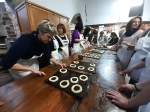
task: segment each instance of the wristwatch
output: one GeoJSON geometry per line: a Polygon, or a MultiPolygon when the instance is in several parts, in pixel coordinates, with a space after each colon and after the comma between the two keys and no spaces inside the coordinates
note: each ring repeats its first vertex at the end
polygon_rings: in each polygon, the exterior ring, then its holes
{"type": "Polygon", "coordinates": [[[140,91],[137,87],[135,82],[134,86],[136,90],[136,91],[140,91]]]}

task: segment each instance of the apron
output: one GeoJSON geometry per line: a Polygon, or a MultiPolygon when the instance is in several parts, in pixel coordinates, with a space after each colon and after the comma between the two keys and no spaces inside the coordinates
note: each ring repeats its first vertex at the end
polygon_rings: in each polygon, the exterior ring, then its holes
{"type": "MultiPolygon", "coordinates": [[[[43,53],[39,56],[34,56],[30,59],[20,59],[16,62],[24,66],[30,67],[36,70],[39,70],[39,63],[37,58],[41,57],[43,54],[43,53]]],[[[9,68],[9,71],[13,78],[16,80],[28,75],[32,72],[30,71],[24,71],[10,70],[9,68]]]]}
{"type": "MultiPolygon", "coordinates": [[[[80,48],[81,46],[81,50],[85,49],[89,47],[89,44],[87,43],[84,42],[86,41],[80,41],[80,46],[81,44],[80,48]]],[[[83,34],[80,34],[80,39],[84,39],[84,38],[83,34]]]]}
{"type": "MultiPolygon", "coordinates": [[[[136,47],[135,45],[135,49],[136,53],[132,56],[131,60],[128,66],[129,67],[139,62],[144,58],[147,56],[148,52],[150,52],[150,37],[142,37],[144,38],[140,38],[139,41],[138,40],[136,47]]],[[[137,69],[132,72],[130,76],[131,78],[138,82],[140,75],[143,70],[143,68],[141,69],[137,69]]]]}
{"type": "Polygon", "coordinates": [[[80,43],[74,43],[73,48],[72,54],[76,53],[82,50],[82,47],[81,49],[80,43]]]}
{"type": "MultiPolygon", "coordinates": [[[[127,50],[128,46],[127,46],[123,44],[121,44],[122,48],[120,48],[117,52],[117,57],[119,58],[121,66],[123,70],[127,68],[126,61],[130,61],[128,60],[127,60],[130,55],[128,54],[133,54],[129,52],[135,52],[131,50],[127,50]]],[[[137,33],[133,34],[132,36],[123,38],[123,41],[127,41],[128,43],[136,45],[136,42],[133,42],[135,37],[135,34],[137,33]]]]}
{"type": "MultiPolygon", "coordinates": [[[[66,40],[61,39],[61,36],[60,38],[57,34],[57,36],[60,40],[63,45],[63,47],[61,47],[67,54],[69,57],[69,50],[68,45],[69,47],[69,41],[66,35],[65,34],[66,40]]],[[[59,60],[61,60],[65,58],[64,54],[62,52],[58,52],[59,56],[59,60]]]]}
{"type": "Polygon", "coordinates": [[[54,49],[56,50],[51,52],[51,53],[55,60],[60,60],[58,50],[59,46],[58,42],[55,38],[54,36],[53,39],[52,39],[54,43],[54,49]]]}
{"type": "MultiPolygon", "coordinates": [[[[80,52],[82,49],[79,41],[78,43],[74,43],[73,46],[72,54],[80,52]]],[[[80,37],[80,34],[79,35],[80,37]]]]}

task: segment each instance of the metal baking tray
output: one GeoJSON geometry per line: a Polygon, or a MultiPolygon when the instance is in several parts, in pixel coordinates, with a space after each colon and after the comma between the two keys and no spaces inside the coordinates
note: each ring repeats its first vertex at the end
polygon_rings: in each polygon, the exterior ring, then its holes
{"type": "Polygon", "coordinates": [[[95,59],[100,59],[101,56],[100,53],[89,52],[88,54],[86,53],[82,54],[83,57],[95,59]],[[99,57],[97,58],[93,56],[92,57],[90,56],[91,54],[93,55],[97,54],[95,55],[99,55],[99,57]]]}
{"type": "MultiPolygon", "coordinates": [[[[88,68],[93,66],[90,66],[91,63],[89,62],[80,61],[78,62],[80,63],[76,64],[73,62],[77,60],[75,60],[71,62],[71,64],[75,64],[77,66],[74,68],[70,67],[70,65],[67,67],[70,69],[78,70],[90,73],[96,73],[96,66],[92,67],[94,68],[94,71],[89,71],[88,68]],[[83,70],[78,69],[78,66],[84,66],[86,68],[83,70]]],[[[95,65],[97,64],[95,63],[94,63],[95,65]]]]}
{"type": "Polygon", "coordinates": [[[51,76],[57,76],[59,78],[57,82],[51,82],[50,83],[49,78],[44,81],[46,83],[50,85],[66,92],[72,95],[74,95],[80,98],[83,98],[87,93],[88,92],[91,80],[91,76],[87,74],[88,80],[84,82],[79,80],[78,82],[78,83],[75,84],[79,84],[82,88],[82,92],[78,93],[73,93],[71,90],[71,88],[74,84],[70,82],[70,78],[73,77],[78,77],[78,80],[79,78],[79,76],[83,74],[74,71],[68,70],[67,69],[67,73],[62,73],[58,71],[51,76]],[[67,88],[61,88],[59,84],[62,80],[68,80],[70,84],[69,85],[67,88]]]}

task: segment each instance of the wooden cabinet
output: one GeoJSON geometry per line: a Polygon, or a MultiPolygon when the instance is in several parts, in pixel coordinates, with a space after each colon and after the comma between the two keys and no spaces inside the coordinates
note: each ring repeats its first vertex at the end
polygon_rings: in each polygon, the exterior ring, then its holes
{"type": "Polygon", "coordinates": [[[69,22],[69,18],[67,17],[44,7],[38,5],[34,3],[30,2],[26,0],[20,4],[15,8],[16,12],[16,14],[19,26],[22,34],[27,33],[29,33],[36,30],[37,26],[40,21],[44,19],[48,19],[52,21],[55,24],[56,28],[59,23],[63,23],[65,25],[66,29],[66,34],[69,35],[70,33],[69,22]]]}

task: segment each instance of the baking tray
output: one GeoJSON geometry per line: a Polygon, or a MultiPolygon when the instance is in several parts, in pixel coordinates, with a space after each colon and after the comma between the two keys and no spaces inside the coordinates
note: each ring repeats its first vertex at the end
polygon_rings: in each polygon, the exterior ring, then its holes
{"type": "Polygon", "coordinates": [[[96,49],[93,49],[91,50],[88,51],[90,52],[102,54],[106,52],[105,51],[101,49],[102,50],[96,49]],[[100,52],[103,51],[103,53],[100,52]]]}
{"type": "Polygon", "coordinates": [[[101,56],[100,53],[90,52],[88,54],[86,53],[82,54],[83,57],[96,59],[100,59],[101,56]],[[94,54],[95,56],[95,54],[100,56],[97,58],[92,56],[92,57],[89,55],[94,54]]]}
{"type": "Polygon", "coordinates": [[[109,48],[102,46],[94,46],[94,49],[100,49],[107,50],[109,48]]]}
{"type": "Polygon", "coordinates": [[[91,75],[88,75],[87,73],[88,80],[84,82],[79,80],[78,82],[79,83],[75,83],[81,85],[82,87],[82,92],[78,93],[73,93],[71,90],[71,88],[74,84],[71,83],[70,80],[71,77],[78,77],[78,80],[79,78],[79,76],[83,74],[74,71],[68,70],[67,69],[67,73],[63,74],[65,73],[61,73],[58,71],[52,75],[54,76],[58,76],[59,78],[57,82],[51,82],[50,83],[49,78],[44,81],[46,83],[50,85],[66,92],[72,95],[74,95],[80,98],[83,98],[87,93],[89,89],[89,87],[91,80],[91,75]],[[66,88],[61,88],[59,84],[62,80],[69,80],[69,84],[70,83],[68,87],[66,88]]]}
{"type": "MultiPolygon", "coordinates": [[[[93,66],[90,66],[91,63],[89,62],[85,62],[81,61],[80,60],[78,64],[76,64],[73,62],[77,60],[75,60],[71,62],[71,64],[75,64],[77,66],[74,68],[70,67],[70,65],[67,67],[70,69],[77,70],[90,73],[96,73],[96,66],[92,67],[94,68],[94,71],[89,71],[88,68],[93,66]],[[84,66],[86,68],[83,70],[78,69],[78,66],[84,66]]],[[[96,64],[95,62],[94,64],[96,64]]]]}

